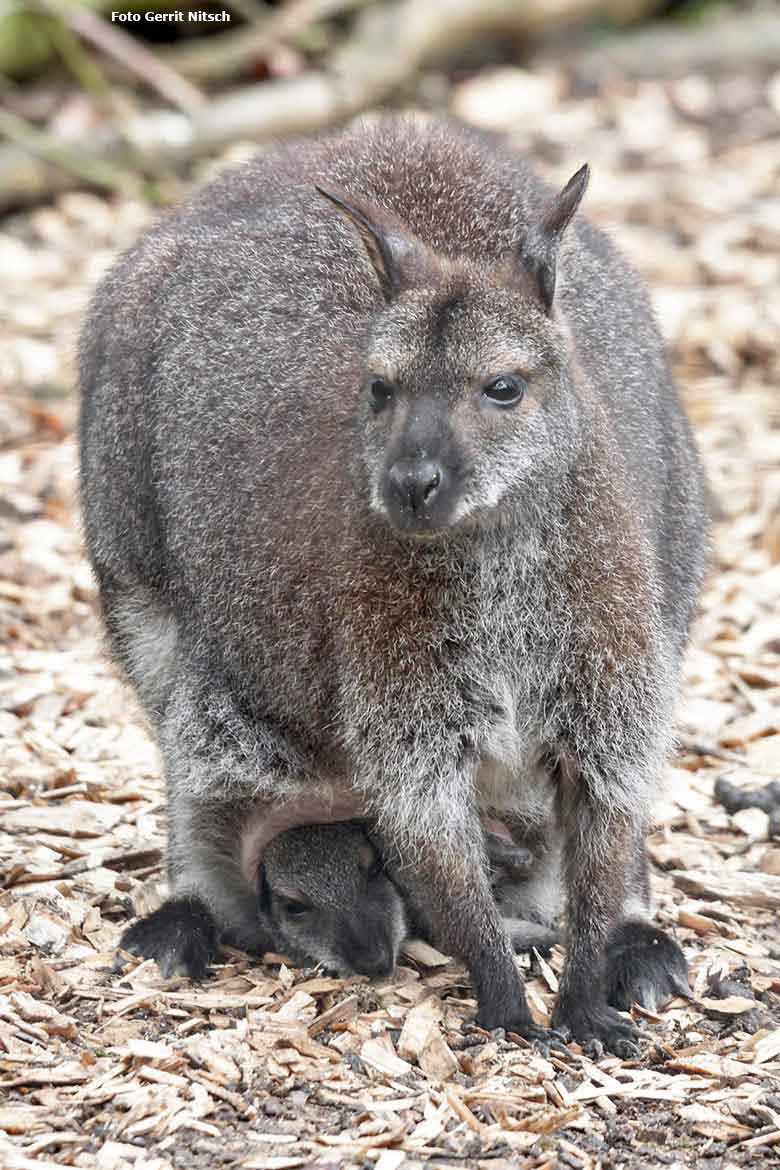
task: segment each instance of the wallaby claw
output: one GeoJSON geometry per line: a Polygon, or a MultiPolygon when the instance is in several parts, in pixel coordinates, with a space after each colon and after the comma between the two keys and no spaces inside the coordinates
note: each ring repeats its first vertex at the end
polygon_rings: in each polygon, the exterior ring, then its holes
{"type": "Polygon", "coordinates": [[[558,1029],[552,1029],[549,1031],[550,1041],[550,1047],[556,1051],[560,1051],[569,1054],[568,1045],[570,1041],[570,1037],[558,1029]]]}
{"type": "Polygon", "coordinates": [[[541,1055],[547,1058],[553,1053],[557,1052],[569,1055],[569,1052],[566,1039],[560,1032],[554,1029],[545,1029],[543,1037],[535,1039],[532,1041],[534,1047],[541,1055]]]}
{"type": "Polygon", "coordinates": [[[554,1030],[533,1024],[529,1024],[520,1029],[507,1029],[507,1039],[516,1043],[520,1040],[524,1040],[542,1056],[549,1057],[551,1051],[567,1051],[565,1039],[560,1033],[554,1030]]]}
{"type": "Polygon", "coordinates": [[[494,878],[500,878],[509,875],[516,878],[523,878],[528,876],[537,860],[531,850],[526,846],[515,843],[511,838],[498,835],[487,830],[484,836],[485,846],[490,867],[494,878]]]}
{"type": "Polygon", "coordinates": [[[593,1062],[597,1062],[603,1058],[605,1054],[605,1048],[603,1043],[598,1037],[594,1037],[583,1043],[582,1048],[584,1054],[593,1062]]]}
{"type": "Polygon", "coordinates": [[[636,1059],[640,1057],[641,1053],[639,1045],[632,1040],[624,1039],[618,1039],[612,1042],[612,1048],[615,1055],[624,1060],[636,1059]]]}
{"type": "Polygon", "coordinates": [[[637,1041],[639,1033],[633,1021],[625,1019],[619,1012],[605,1004],[594,1004],[586,1007],[578,1005],[568,1009],[558,1009],[558,1017],[554,1022],[555,1028],[578,1041],[591,1059],[598,1060],[608,1051],[624,1059],[632,1059],[641,1055],[637,1041]]]}

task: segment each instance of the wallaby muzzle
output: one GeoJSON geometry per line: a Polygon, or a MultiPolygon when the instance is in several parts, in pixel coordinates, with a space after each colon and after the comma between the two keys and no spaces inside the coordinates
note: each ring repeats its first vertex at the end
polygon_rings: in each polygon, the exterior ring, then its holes
{"type": "Polygon", "coordinates": [[[382,494],[385,511],[392,525],[400,531],[420,534],[431,533],[449,526],[457,505],[460,485],[460,457],[445,420],[437,412],[432,418],[430,410],[424,420],[428,425],[423,429],[419,415],[413,421],[388,459],[382,482],[382,494]]]}
{"type": "Polygon", "coordinates": [[[387,474],[387,493],[394,510],[401,515],[417,520],[424,520],[431,514],[436,500],[444,486],[445,473],[439,463],[429,459],[411,460],[402,458],[392,465],[387,474]]]}
{"type": "Polygon", "coordinates": [[[376,978],[391,975],[395,968],[397,956],[391,928],[392,915],[388,915],[387,922],[377,919],[370,927],[363,919],[358,930],[352,921],[344,919],[338,932],[339,946],[345,966],[356,973],[376,978]]]}

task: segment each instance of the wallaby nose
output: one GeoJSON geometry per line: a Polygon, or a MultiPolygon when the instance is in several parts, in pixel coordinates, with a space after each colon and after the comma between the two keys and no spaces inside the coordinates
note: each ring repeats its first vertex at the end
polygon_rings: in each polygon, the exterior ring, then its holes
{"type": "Polygon", "coordinates": [[[431,505],[442,484],[442,469],[438,463],[429,459],[400,459],[391,466],[388,475],[390,489],[402,509],[416,514],[421,512],[431,505]]]}
{"type": "Polygon", "coordinates": [[[341,953],[347,967],[355,973],[375,978],[391,975],[395,967],[396,951],[391,936],[380,916],[380,908],[376,906],[373,915],[367,912],[359,916],[357,920],[342,921],[339,937],[339,945],[341,953]]]}
{"type": "Polygon", "coordinates": [[[371,977],[382,977],[391,975],[395,966],[391,948],[383,946],[355,957],[352,964],[354,970],[357,974],[361,974],[371,977]]]}

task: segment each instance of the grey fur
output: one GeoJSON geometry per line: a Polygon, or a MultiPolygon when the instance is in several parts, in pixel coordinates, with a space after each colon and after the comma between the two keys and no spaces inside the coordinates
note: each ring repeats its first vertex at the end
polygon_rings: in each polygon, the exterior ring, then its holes
{"type": "MultiPolygon", "coordinates": [[[[426,933],[424,925],[409,917],[401,891],[390,880],[382,859],[359,822],[302,825],[277,834],[264,848],[259,873],[261,921],[277,949],[299,964],[316,964],[340,974],[388,975],[394,970],[401,942],[408,934],[426,933]]],[[[515,952],[549,947],[562,938],[556,921],[562,910],[560,874],[541,862],[526,844],[501,843],[489,833],[485,836],[493,891],[515,952]]]]}
{"type": "Polygon", "coordinates": [[[402,899],[383,869],[380,857],[359,825],[348,823],[306,826],[289,830],[273,839],[264,854],[260,902],[279,946],[297,963],[314,961],[337,973],[354,972],[371,975],[390,975],[394,970],[401,941],[406,935],[406,919],[402,899]]]}
{"type": "Polygon", "coordinates": [[[151,231],[108,275],[97,292],[82,338],[82,486],[87,539],[115,652],[134,678],[158,728],[169,790],[172,888],[202,901],[222,927],[250,940],[258,926],[237,844],[250,821],[266,842],[266,824],[369,816],[389,866],[436,942],[470,965],[483,1024],[536,1036],[487,875],[479,811],[493,814],[524,832],[560,838],[570,937],[557,1021],[580,1038],[599,1037],[618,1051],[631,1048],[632,1029],[606,1006],[602,983],[606,940],[647,871],[642,833],[668,748],[680,657],[703,569],[703,489],[698,460],[641,281],[599,231],[575,213],[586,171],[556,200],[528,165],[491,141],[458,127],[385,118],[373,125],[279,148],[221,177],[151,231]],[[497,376],[519,374],[528,381],[524,401],[510,409],[494,406],[481,388],[497,376]],[[149,641],[143,615],[163,636],[167,665],[144,682],[149,641]],[[371,379],[392,382],[392,394],[379,410],[371,379]],[[430,505],[418,491],[422,467],[435,492],[430,505]]]}

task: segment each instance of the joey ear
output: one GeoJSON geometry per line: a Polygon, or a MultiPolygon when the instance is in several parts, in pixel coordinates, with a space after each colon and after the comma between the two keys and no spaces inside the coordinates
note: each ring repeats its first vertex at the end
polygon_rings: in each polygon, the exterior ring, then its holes
{"type": "Polygon", "coordinates": [[[315,183],[317,192],[331,202],[357,231],[378,278],[381,289],[386,301],[390,302],[405,288],[423,283],[426,277],[430,277],[435,266],[435,257],[423,243],[415,238],[391,213],[357,196],[353,196],[334,188],[327,188],[315,183]]]}
{"type": "Polygon", "coordinates": [[[541,298],[548,313],[551,309],[555,291],[557,258],[560,242],[584,195],[589,181],[590,173],[589,165],[585,164],[572,176],[565,186],[550,202],[539,221],[531,227],[522,250],[522,259],[537,281],[541,298]]]}

